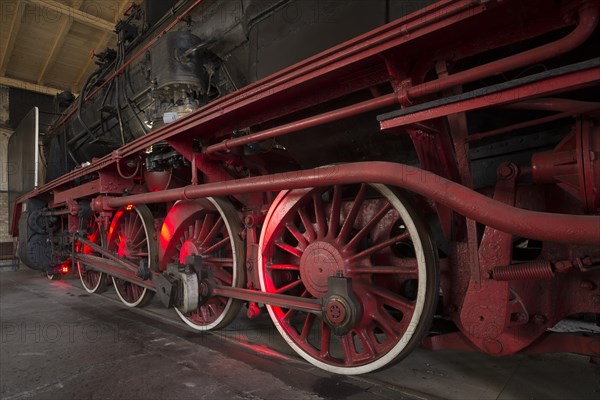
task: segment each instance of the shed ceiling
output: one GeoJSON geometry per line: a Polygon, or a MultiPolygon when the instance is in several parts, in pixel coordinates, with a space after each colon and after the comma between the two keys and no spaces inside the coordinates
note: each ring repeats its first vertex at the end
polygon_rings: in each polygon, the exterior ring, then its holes
{"type": "Polygon", "coordinates": [[[0,0],[0,84],[53,95],[60,91],[67,90],[78,93],[84,81],[95,67],[91,54],[103,51],[107,46],[114,47],[117,35],[113,32],[114,25],[132,4],[133,0],[0,0]]]}

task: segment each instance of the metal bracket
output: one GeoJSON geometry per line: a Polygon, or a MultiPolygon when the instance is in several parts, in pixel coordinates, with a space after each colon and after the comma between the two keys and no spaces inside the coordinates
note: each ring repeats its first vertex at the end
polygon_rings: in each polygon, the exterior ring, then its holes
{"type": "Polygon", "coordinates": [[[348,333],[360,318],[362,311],[360,304],[354,295],[352,289],[352,279],[339,276],[333,276],[328,278],[328,293],[323,299],[322,307],[323,319],[329,326],[334,334],[338,336],[342,336],[348,333]]]}
{"type": "Polygon", "coordinates": [[[196,278],[196,307],[205,303],[212,295],[212,289],[215,285],[214,275],[212,270],[203,264],[203,260],[201,256],[195,255],[191,255],[186,258],[186,267],[196,278]]]}
{"type": "Polygon", "coordinates": [[[163,304],[166,308],[170,308],[175,305],[176,297],[178,289],[177,286],[177,279],[173,276],[167,273],[161,274],[155,274],[152,276],[152,280],[156,288],[156,292],[159,298],[163,304]]]}
{"type": "Polygon", "coordinates": [[[152,274],[148,266],[148,260],[143,258],[140,262],[136,275],[137,276],[144,280],[149,280],[152,276],[152,274]]]}

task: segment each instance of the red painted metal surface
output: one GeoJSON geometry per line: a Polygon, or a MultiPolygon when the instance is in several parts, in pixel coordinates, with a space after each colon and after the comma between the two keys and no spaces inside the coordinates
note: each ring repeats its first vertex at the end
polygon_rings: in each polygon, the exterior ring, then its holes
{"type": "Polygon", "coordinates": [[[130,204],[156,203],[215,196],[224,196],[242,193],[262,192],[350,183],[370,182],[387,184],[404,188],[446,205],[463,215],[500,230],[524,237],[561,242],[585,244],[596,244],[600,242],[600,216],[592,216],[556,214],[524,210],[506,205],[456,183],[424,170],[406,165],[383,162],[365,162],[325,167],[316,169],[241,179],[225,182],[186,187],[159,192],[139,194],[120,198],[106,198],[100,199],[98,206],[113,209],[130,204]]]}
{"type": "Polygon", "coordinates": [[[592,212],[600,209],[600,161],[598,156],[600,149],[599,128],[592,122],[588,120],[577,121],[571,133],[562,140],[553,151],[534,154],[532,158],[532,176],[535,182],[542,183],[552,183],[556,184],[568,192],[581,199],[587,211],[592,212]]]}
{"type": "MultiPolygon", "coordinates": [[[[558,93],[567,89],[572,90],[580,86],[598,82],[600,79],[600,67],[596,67],[548,79],[546,79],[541,85],[538,81],[495,93],[487,94],[477,97],[409,114],[409,115],[390,119],[380,122],[381,129],[389,129],[396,128],[462,112],[469,111],[492,106],[498,106],[529,99],[535,97],[545,96],[558,93]]],[[[582,110],[587,110],[592,111],[597,110],[597,106],[594,104],[582,110]]]]}
{"type": "Polygon", "coordinates": [[[501,60],[478,66],[469,70],[450,75],[446,77],[414,87],[408,88],[405,96],[410,100],[441,91],[469,82],[489,76],[500,74],[526,65],[531,65],[562,54],[571,50],[582,44],[595,30],[599,20],[599,6],[597,2],[583,2],[578,11],[577,16],[578,20],[577,27],[569,35],[558,41],[544,45],[538,48],[508,57],[501,60]]]}
{"type": "Polygon", "coordinates": [[[341,119],[349,117],[395,104],[397,100],[394,94],[387,95],[333,111],[298,121],[260,132],[253,133],[243,137],[225,140],[217,144],[209,146],[203,149],[203,153],[208,154],[220,151],[227,151],[234,147],[254,142],[268,139],[332,122],[341,119]]]}
{"type": "MultiPolygon", "coordinates": [[[[384,221],[380,195],[357,201],[367,184],[382,184],[412,193],[418,216],[429,218],[423,235],[441,242],[440,248],[429,251],[441,280],[441,313],[461,331],[424,339],[427,348],[477,349],[494,355],[557,350],[598,355],[597,339],[550,334],[546,331],[567,316],[583,313],[600,313],[600,249],[600,134],[597,99],[589,100],[600,84],[600,67],[571,68],[584,57],[577,52],[597,30],[600,1],[576,1],[540,9],[537,2],[445,0],[328,50],[210,103],[187,116],[127,144],[116,151],[19,198],[12,225],[15,235],[24,201],[34,198],[48,202],[47,215],[58,218],[61,233],[86,237],[79,230],[80,201],[91,201],[99,224],[107,230],[107,243],[103,246],[79,239],[95,253],[76,252],[71,259],[113,276],[130,288],[157,290],[153,280],[140,278],[140,263],[149,256],[153,277],[164,272],[170,263],[186,263],[187,255],[201,258],[205,279],[202,296],[213,296],[196,310],[197,317],[182,316],[196,325],[209,326],[215,306],[236,298],[248,302],[248,317],[259,314],[258,302],[269,304],[285,337],[296,344],[302,357],[343,369],[379,364],[380,355],[397,346],[413,314],[409,309],[381,312],[422,278],[402,265],[383,264],[395,246],[415,244],[392,227],[398,219],[384,221]],[[382,135],[408,135],[421,168],[390,161],[351,162],[301,170],[296,167],[274,168],[266,156],[245,154],[243,146],[318,127],[394,106],[407,114],[381,122],[382,135]],[[571,130],[552,152],[533,153],[528,161],[507,159],[497,167],[497,178],[491,187],[476,190],[469,146],[497,138],[518,137],[523,130],[559,122],[571,130]],[[192,169],[173,184],[173,172],[153,173],[144,170],[145,149],[163,140],[189,161],[192,169]],[[499,75],[514,71],[520,76],[543,61],[543,69],[564,68],[559,75],[539,75],[539,79],[488,93],[486,80],[497,82],[499,75]],[[473,117],[492,109],[496,111],[531,112],[535,116],[470,132],[473,117]],[[229,273],[235,254],[217,204],[227,204],[240,252],[240,271],[246,279],[231,285],[229,273]],[[350,280],[358,288],[356,305],[346,299],[328,298],[331,276],[350,280]],[[353,311],[360,315],[349,331],[338,330],[343,355],[332,357],[329,339],[353,311]],[[531,15],[543,14],[525,27],[509,19],[511,5],[531,15]],[[471,84],[483,93],[448,103],[434,101],[464,94],[471,84]],[[291,215],[282,215],[283,196],[273,199],[279,190],[291,198],[291,215]],[[277,251],[283,251],[291,261],[277,263],[264,261],[277,251]],[[299,330],[288,319],[293,312],[306,313],[299,330]],[[314,327],[321,335],[320,345],[308,342],[307,335],[314,327]],[[388,314],[393,319],[379,327],[372,321],[388,314]],[[506,45],[529,50],[506,56],[506,45]],[[126,160],[139,160],[135,167],[123,172],[126,160]],[[144,225],[134,216],[142,206],[144,225]],[[473,65],[471,57],[482,57],[485,63],[473,65]],[[232,132],[242,129],[247,135],[233,138],[232,132]],[[353,341],[360,341],[365,351],[358,351],[353,341]],[[462,31],[479,33],[468,39],[462,31]]],[[[113,74],[112,79],[195,7],[199,0],[113,74]]],[[[59,124],[76,112],[74,107],[59,124]]]]}

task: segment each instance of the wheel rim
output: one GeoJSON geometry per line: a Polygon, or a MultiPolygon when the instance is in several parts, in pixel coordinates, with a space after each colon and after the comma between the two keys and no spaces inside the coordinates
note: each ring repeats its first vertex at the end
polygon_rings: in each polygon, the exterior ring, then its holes
{"type": "Polygon", "coordinates": [[[372,371],[408,354],[427,331],[437,302],[438,284],[437,257],[428,234],[404,198],[383,185],[361,184],[285,192],[280,195],[269,212],[261,234],[259,258],[261,287],[263,291],[309,298],[322,298],[328,291],[327,278],[340,273],[352,279],[353,290],[362,310],[361,316],[352,329],[338,338],[324,319],[311,314],[267,305],[270,315],[280,333],[296,352],[308,361],[321,368],[341,374],[358,374],[372,371]]]}
{"type": "MultiPolygon", "coordinates": [[[[77,262],[78,273],[84,289],[89,293],[100,293],[106,290],[106,275],[101,272],[86,268],[81,262],[77,262]]],[[[104,243],[103,233],[101,227],[96,222],[93,216],[88,219],[85,227],[86,231],[86,239],[96,244],[103,245],[104,243]]],[[[81,254],[98,255],[89,246],[85,245],[80,242],[76,242],[75,247],[75,252],[81,254]]]]}
{"type": "MultiPolygon", "coordinates": [[[[201,256],[203,265],[208,265],[216,281],[222,285],[234,287],[242,287],[244,283],[244,272],[240,267],[239,259],[243,256],[243,247],[239,235],[241,224],[236,211],[228,201],[216,198],[209,198],[199,202],[186,201],[177,203],[170,212],[165,221],[161,233],[161,242],[164,236],[170,238],[161,251],[161,266],[170,263],[176,263],[185,264],[187,256],[201,256]]],[[[179,309],[175,309],[184,322],[194,329],[203,331],[223,328],[233,320],[239,311],[242,302],[229,298],[215,296],[200,304],[195,311],[188,313],[183,313],[179,309]]]]}
{"type": "MultiPolygon", "coordinates": [[[[157,254],[154,238],[154,222],[150,210],[145,206],[128,207],[117,211],[109,228],[108,241],[108,250],[136,265],[140,263],[143,259],[147,260],[149,269],[152,270],[156,264],[157,254]]],[[[130,307],[140,307],[145,305],[153,298],[154,292],[136,284],[113,276],[112,280],[118,296],[123,303],[130,307]]]]}

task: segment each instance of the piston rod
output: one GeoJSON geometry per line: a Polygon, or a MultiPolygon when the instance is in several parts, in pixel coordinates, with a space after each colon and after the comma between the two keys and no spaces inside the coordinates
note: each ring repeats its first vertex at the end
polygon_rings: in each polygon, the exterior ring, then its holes
{"type": "Polygon", "coordinates": [[[157,290],[151,280],[143,280],[134,273],[124,268],[117,263],[108,259],[92,255],[82,254],[77,254],[73,256],[73,260],[84,264],[89,269],[96,271],[102,272],[115,277],[135,284],[154,291],[157,290]]]}
{"type": "Polygon", "coordinates": [[[308,312],[315,314],[320,316],[322,311],[322,303],[320,299],[316,299],[300,298],[295,296],[267,293],[260,291],[216,285],[213,289],[212,294],[247,301],[261,303],[308,312]]]}

